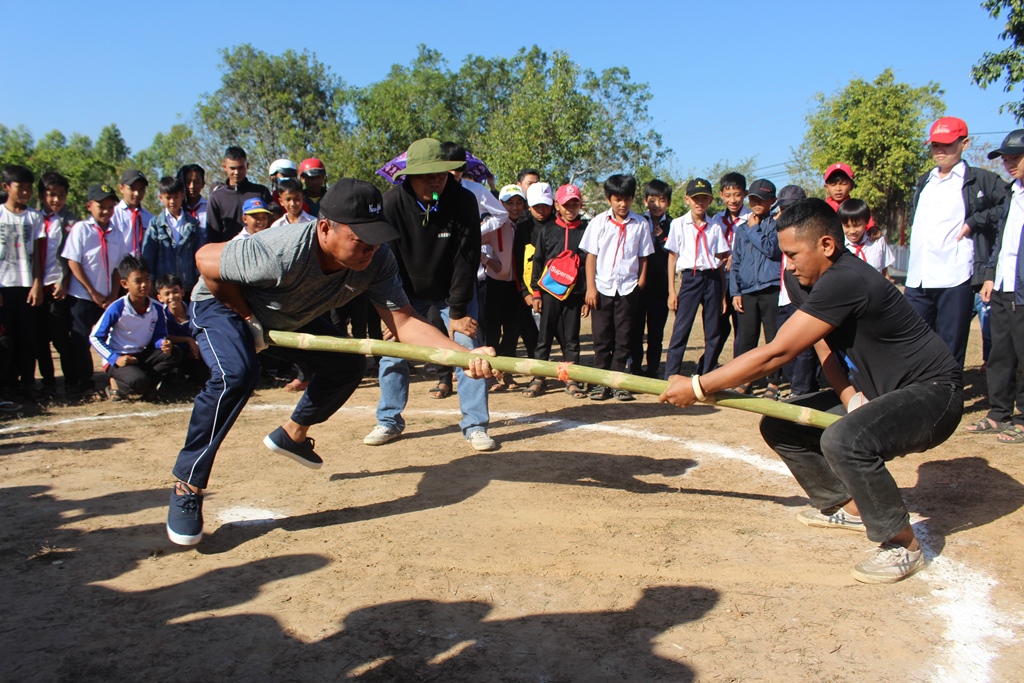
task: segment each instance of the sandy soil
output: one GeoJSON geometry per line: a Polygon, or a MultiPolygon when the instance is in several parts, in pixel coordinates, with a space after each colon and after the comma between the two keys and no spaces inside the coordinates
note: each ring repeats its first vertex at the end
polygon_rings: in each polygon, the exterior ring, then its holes
{"type": "MultiPolygon", "coordinates": [[[[366,381],[343,412],[313,433],[326,465],[316,473],[266,451],[260,439],[287,416],[297,397],[278,389],[258,392],[223,446],[205,506],[207,537],[194,549],[175,548],[163,534],[170,473],[190,413],[188,403],[65,406],[0,424],[0,470],[2,477],[0,679],[15,681],[163,680],[640,681],[1014,681],[1024,672],[1024,654],[1014,635],[1022,630],[1024,447],[996,445],[994,437],[957,434],[939,449],[891,463],[933,561],[927,571],[896,586],[860,586],[848,571],[873,546],[857,533],[808,529],[793,519],[807,501],[776,457],[759,441],[756,415],[704,407],[679,412],[646,396],[631,404],[577,401],[558,391],[533,400],[507,393],[492,396],[492,434],[502,445],[495,453],[477,454],[460,438],[456,397],[438,402],[425,396],[432,383],[422,373],[414,384],[405,437],[381,448],[364,447],[379,391],[366,381]]],[[[986,408],[978,347],[969,356],[969,422],[986,408]]]]}

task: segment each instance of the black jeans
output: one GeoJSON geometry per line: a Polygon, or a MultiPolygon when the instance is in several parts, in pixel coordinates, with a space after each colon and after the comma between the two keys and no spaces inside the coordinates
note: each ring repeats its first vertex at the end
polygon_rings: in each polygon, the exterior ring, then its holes
{"type": "Polygon", "coordinates": [[[664,332],[669,313],[667,303],[668,297],[667,290],[656,290],[649,282],[642,292],[635,314],[630,342],[629,368],[632,373],[639,376],[644,359],[644,340],[646,328],[646,374],[650,377],[660,377],[660,371],[664,332]]]}
{"type": "Polygon", "coordinates": [[[487,278],[486,283],[486,313],[484,317],[487,326],[482,326],[484,344],[495,348],[498,356],[516,357],[516,348],[520,332],[521,310],[524,306],[524,296],[520,291],[517,282],[513,280],[505,281],[487,278]]]}
{"type": "Polygon", "coordinates": [[[592,334],[595,357],[595,368],[625,372],[629,351],[629,342],[636,308],[640,299],[641,291],[638,285],[628,294],[624,296],[616,293],[613,297],[598,293],[598,307],[591,312],[592,320],[592,334]]]}
{"type": "Polygon", "coordinates": [[[546,361],[550,359],[551,348],[554,340],[559,338],[564,362],[579,363],[580,350],[581,309],[584,303],[583,297],[574,293],[564,300],[560,301],[546,292],[541,293],[542,306],[540,328],[534,358],[546,361]]]}
{"type": "Polygon", "coordinates": [[[162,380],[181,363],[183,352],[174,346],[170,354],[164,354],[159,348],[150,347],[137,354],[133,354],[136,358],[136,363],[120,367],[112,364],[106,368],[106,374],[114,379],[119,390],[127,394],[144,394],[154,390],[157,384],[162,380]]]}
{"type": "MultiPolygon", "coordinates": [[[[817,377],[820,366],[815,350],[812,346],[799,354],[782,368],[782,375],[789,381],[792,397],[808,394],[819,389],[817,377]]],[[[791,303],[784,306],[779,306],[777,320],[778,329],[781,329],[785,322],[796,312],[797,307],[791,303]]]]}
{"type": "MultiPolygon", "coordinates": [[[[740,355],[757,347],[762,327],[766,344],[773,340],[777,331],[777,322],[779,286],[772,286],[742,295],[743,313],[738,312],[736,333],[735,354],[740,355]]],[[[767,377],[769,383],[778,384],[781,380],[781,370],[776,370],[767,377]]]]}
{"type": "Polygon", "coordinates": [[[971,319],[973,315],[974,292],[969,279],[959,285],[948,288],[936,288],[906,287],[904,291],[905,297],[912,307],[939,336],[947,345],[960,367],[964,366],[971,319]]]}
{"type": "Polygon", "coordinates": [[[666,359],[665,379],[680,372],[688,341],[699,307],[703,310],[704,352],[696,370],[697,374],[705,374],[714,369],[718,362],[717,350],[719,346],[723,284],[718,270],[684,270],[679,272],[680,286],[677,299],[678,304],[666,359]]]}
{"type": "Polygon", "coordinates": [[[947,384],[924,383],[911,385],[876,398],[847,416],[836,392],[829,390],[794,399],[791,403],[846,416],[824,430],[769,417],[761,419],[760,431],[767,444],[782,458],[815,507],[824,512],[833,510],[852,498],[858,507],[870,540],[881,543],[897,535],[909,522],[909,516],[896,483],[884,465],[886,461],[911,453],[923,452],[944,442],[958,426],[963,410],[963,389],[947,384]]]}
{"type": "Polygon", "coordinates": [[[1024,376],[1018,377],[1018,368],[1024,360],[1024,306],[1014,306],[1015,292],[993,291],[991,299],[991,322],[992,344],[987,365],[987,379],[990,408],[987,417],[997,422],[1011,421],[1024,427],[1024,376]],[[1018,412],[1014,414],[1015,403],[1018,412]]]}
{"type": "Polygon", "coordinates": [[[37,349],[36,336],[36,326],[37,310],[27,303],[30,287],[5,287],[0,289],[0,296],[3,304],[0,308],[0,322],[6,330],[6,334],[13,344],[14,354],[7,376],[0,378],[0,385],[11,387],[31,388],[34,384],[35,362],[37,349]]]}

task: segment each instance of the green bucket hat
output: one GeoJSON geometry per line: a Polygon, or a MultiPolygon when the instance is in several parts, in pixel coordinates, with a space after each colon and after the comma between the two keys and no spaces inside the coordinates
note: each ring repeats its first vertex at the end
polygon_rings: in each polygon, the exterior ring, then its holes
{"type": "Polygon", "coordinates": [[[421,175],[452,171],[464,165],[466,161],[452,161],[445,159],[440,141],[430,138],[426,138],[415,141],[409,146],[406,156],[406,167],[395,174],[396,179],[404,175],[421,175]]]}

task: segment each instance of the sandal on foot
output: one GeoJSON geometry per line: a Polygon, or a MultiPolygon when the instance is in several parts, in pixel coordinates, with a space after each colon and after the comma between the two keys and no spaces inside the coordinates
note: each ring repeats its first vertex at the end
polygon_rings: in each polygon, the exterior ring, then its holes
{"type": "Polygon", "coordinates": [[[543,379],[539,378],[534,378],[522,392],[525,397],[532,398],[538,397],[544,393],[545,383],[543,379]]]}
{"type": "Polygon", "coordinates": [[[605,401],[612,397],[612,390],[608,387],[598,385],[593,387],[589,396],[591,400],[600,401],[605,401]]]}
{"type": "Polygon", "coordinates": [[[617,389],[613,391],[613,395],[616,400],[626,402],[635,400],[635,398],[631,392],[627,390],[623,389],[617,389]]]}
{"type": "Polygon", "coordinates": [[[506,385],[496,379],[492,378],[488,380],[488,386],[487,388],[489,393],[495,393],[503,391],[506,387],[506,385]]]}
{"type": "Polygon", "coordinates": [[[770,400],[779,400],[781,396],[779,388],[775,385],[769,384],[764,393],[763,398],[770,400]]]}
{"type": "Polygon", "coordinates": [[[1024,429],[1017,425],[1011,425],[1000,433],[996,438],[999,443],[1008,444],[1024,444],[1024,429]]]}
{"type": "Polygon", "coordinates": [[[108,387],[105,389],[105,393],[111,402],[121,402],[126,400],[126,397],[119,390],[108,387]]]}
{"type": "Polygon", "coordinates": [[[567,394],[576,399],[587,399],[588,394],[580,383],[576,381],[571,380],[566,383],[566,388],[565,390],[567,394]]]}
{"type": "Polygon", "coordinates": [[[971,433],[1003,432],[1012,426],[1010,423],[1002,422],[998,422],[986,417],[979,421],[966,427],[964,431],[971,433]]]}
{"type": "Polygon", "coordinates": [[[745,385],[741,385],[734,388],[733,391],[741,395],[750,395],[752,391],[752,387],[749,383],[745,385]]]}
{"type": "Polygon", "coordinates": [[[452,386],[443,382],[438,382],[433,388],[429,390],[428,394],[431,398],[442,399],[449,397],[452,393],[452,386]]]}

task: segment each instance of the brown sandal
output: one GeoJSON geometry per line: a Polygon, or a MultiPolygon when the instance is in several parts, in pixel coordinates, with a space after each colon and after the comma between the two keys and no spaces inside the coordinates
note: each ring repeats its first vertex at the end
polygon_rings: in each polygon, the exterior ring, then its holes
{"type": "Polygon", "coordinates": [[[448,398],[452,393],[452,389],[451,385],[439,381],[436,386],[429,390],[428,394],[431,398],[440,399],[448,398]]]}

